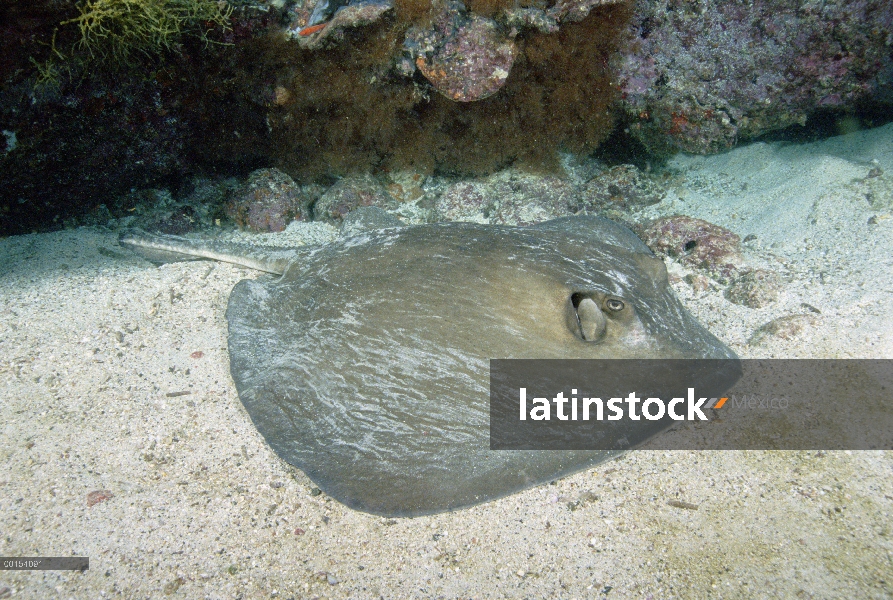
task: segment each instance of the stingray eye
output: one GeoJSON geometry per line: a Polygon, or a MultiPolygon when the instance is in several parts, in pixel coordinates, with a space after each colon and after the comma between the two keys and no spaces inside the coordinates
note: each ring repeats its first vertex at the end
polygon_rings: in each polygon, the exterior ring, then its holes
{"type": "Polygon", "coordinates": [[[624,302],[618,299],[614,298],[608,298],[605,302],[605,306],[609,311],[614,312],[618,312],[622,311],[625,307],[624,302]]]}

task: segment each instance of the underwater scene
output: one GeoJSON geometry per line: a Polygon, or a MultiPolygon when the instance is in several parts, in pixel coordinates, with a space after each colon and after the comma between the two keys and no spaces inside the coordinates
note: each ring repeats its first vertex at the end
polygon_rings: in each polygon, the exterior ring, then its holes
{"type": "MultiPolygon", "coordinates": [[[[893,3],[885,0],[7,0],[0,13],[0,598],[594,598],[891,598],[893,591],[893,3]],[[538,446],[524,433],[513,450],[494,443],[498,359],[544,359],[593,373],[705,364],[717,397],[701,399],[704,430],[665,414],[615,422],[600,416],[590,433],[612,446],[538,446]],[[740,364],[813,365],[818,413],[782,415],[772,403],[799,392],[776,385],[765,409],[735,421],[740,364]],[[723,444],[693,445],[678,439],[738,428],[723,444]]],[[[520,388],[521,421],[567,420],[561,394],[551,403],[520,388]]]]}

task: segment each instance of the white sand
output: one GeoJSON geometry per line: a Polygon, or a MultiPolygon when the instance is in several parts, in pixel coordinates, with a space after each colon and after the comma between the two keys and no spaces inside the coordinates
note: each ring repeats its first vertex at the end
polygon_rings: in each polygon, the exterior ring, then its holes
{"type": "MultiPolygon", "coordinates": [[[[549,485],[456,513],[421,518],[388,520],[352,511],[323,495],[311,496],[312,482],[276,457],[249,421],[229,376],[224,309],[233,284],[256,273],[228,265],[197,262],[153,267],[117,248],[114,234],[83,229],[0,240],[0,457],[0,556],[90,556],[89,572],[0,572],[0,598],[175,597],[201,598],[542,597],[567,598],[892,597],[893,593],[893,452],[637,452],[549,485]],[[87,494],[108,489],[113,497],[88,508],[87,494]],[[698,511],[668,506],[668,499],[694,503],[698,511]]],[[[805,146],[752,145],[715,157],[680,157],[673,162],[675,192],[651,212],[696,216],[758,238],[749,244],[748,261],[780,271],[787,281],[780,301],[758,311],[729,303],[716,288],[697,294],[681,281],[675,285],[682,299],[709,328],[744,357],[838,357],[893,358],[893,223],[888,210],[870,208],[858,183],[877,162],[888,184],[893,178],[893,125],[805,146]],[[799,337],[746,344],[757,327],[779,316],[805,313],[804,302],[822,311],[799,337]]]]}

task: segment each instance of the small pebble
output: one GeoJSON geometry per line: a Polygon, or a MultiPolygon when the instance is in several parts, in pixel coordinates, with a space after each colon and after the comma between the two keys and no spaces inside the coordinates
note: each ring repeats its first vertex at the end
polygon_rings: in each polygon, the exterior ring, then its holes
{"type": "Polygon", "coordinates": [[[677,508],[685,509],[690,510],[698,510],[698,505],[686,502],[674,500],[667,501],[667,505],[677,508]]]}
{"type": "Polygon", "coordinates": [[[164,586],[163,591],[164,595],[170,595],[175,593],[186,581],[181,577],[179,577],[164,586]]]}
{"type": "Polygon", "coordinates": [[[776,273],[762,269],[754,269],[745,272],[740,276],[733,280],[726,293],[727,299],[733,303],[751,308],[763,308],[778,300],[781,289],[781,281],[776,273]]]}
{"type": "Polygon", "coordinates": [[[765,324],[758,329],[749,341],[749,345],[755,345],[760,343],[766,336],[771,336],[786,340],[792,339],[800,334],[808,326],[813,326],[816,322],[816,317],[812,314],[795,314],[777,318],[765,324]]]}
{"type": "Polygon", "coordinates": [[[709,279],[703,275],[697,274],[689,274],[684,277],[684,281],[690,285],[695,292],[703,292],[709,290],[709,279]]]}
{"type": "Polygon", "coordinates": [[[113,496],[112,492],[108,490],[96,490],[88,493],[86,498],[87,506],[91,507],[99,503],[103,502],[112,498],[113,496]]]}

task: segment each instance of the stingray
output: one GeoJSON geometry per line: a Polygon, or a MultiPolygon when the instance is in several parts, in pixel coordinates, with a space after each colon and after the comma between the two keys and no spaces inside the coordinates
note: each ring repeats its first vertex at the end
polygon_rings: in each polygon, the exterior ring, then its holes
{"type": "MultiPolygon", "coordinates": [[[[612,451],[544,450],[493,451],[489,443],[489,358],[617,359],[622,358],[736,358],[733,352],[695,320],[672,293],[664,264],[628,229],[603,218],[577,215],[523,228],[457,222],[357,230],[328,245],[285,249],[156,235],[133,231],[123,233],[120,242],[154,261],[206,258],[232,262],[277,275],[240,281],[233,289],[226,312],[231,373],[240,398],[259,432],[282,459],[302,470],[322,491],[353,509],[386,516],[409,516],[442,512],[481,503],[578,471],[620,454],[612,451]]],[[[627,433],[635,444],[655,434],[645,423],[627,433]]]]}

